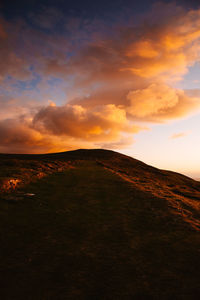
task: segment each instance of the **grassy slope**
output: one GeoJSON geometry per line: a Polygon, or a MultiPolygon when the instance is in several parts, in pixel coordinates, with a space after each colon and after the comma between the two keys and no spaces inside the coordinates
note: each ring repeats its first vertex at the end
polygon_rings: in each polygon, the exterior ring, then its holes
{"type": "MultiPolygon", "coordinates": [[[[173,201],[181,202],[186,197],[176,194],[172,191],[168,200],[166,193],[172,190],[180,191],[180,185],[185,187],[187,193],[198,192],[198,184],[188,178],[178,174],[170,172],[163,176],[159,171],[134,160],[135,168],[123,157],[109,152],[104,156],[95,154],[95,158],[87,155],[92,160],[85,160],[84,153],[76,154],[77,163],[74,168],[42,178],[17,191],[13,195],[23,194],[27,192],[36,194],[33,198],[24,197],[22,201],[14,203],[0,200],[1,273],[0,278],[1,286],[0,291],[1,299],[152,299],[197,299],[200,294],[200,284],[199,279],[200,271],[200,242],[198,229],[185,220],[183,215],[171,205],[173,201]],[[160,191],[151,183],[152,178],[164,188],[160,191]]],[[[191,204],[198,199],[186,198],[191,204]]],[[[68,159],[72,159],[73,152],[68,159]]]]}

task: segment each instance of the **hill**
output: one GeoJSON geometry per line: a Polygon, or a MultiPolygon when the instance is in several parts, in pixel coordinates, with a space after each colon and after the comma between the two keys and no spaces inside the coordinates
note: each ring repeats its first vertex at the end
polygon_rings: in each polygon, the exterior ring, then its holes
{"type": "Polygon", "coordinates": [[[188,177],[174,172],[157,169],[132,158],[112,151],[95,149],[97,150],[79,150],[53,154],[39,155],[22,155],[0,154],[0,181],[1,185],[0,202],[0,233],[1,243],[0,278],[1,282],[0,299],[172,299],[197,299],[200,295],[200,231],[200,183],[188,177]]]}

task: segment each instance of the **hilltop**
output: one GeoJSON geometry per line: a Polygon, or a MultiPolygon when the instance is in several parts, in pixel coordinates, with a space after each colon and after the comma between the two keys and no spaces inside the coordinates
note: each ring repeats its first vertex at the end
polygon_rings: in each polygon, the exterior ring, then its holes
{"type": "Polygon", "coordinates": [[[2,299],[170,299],[191,299],[200,297],[199,271],[200,267],[200,182],[180,174],[155,168],[135,159],[112,151],[96,149],[90,150],[81,149],[62,153],[35,155],[0,154],[0,179],[1,187],[0,200],[1,272],[1,282],[0,295],[2,299]]]}

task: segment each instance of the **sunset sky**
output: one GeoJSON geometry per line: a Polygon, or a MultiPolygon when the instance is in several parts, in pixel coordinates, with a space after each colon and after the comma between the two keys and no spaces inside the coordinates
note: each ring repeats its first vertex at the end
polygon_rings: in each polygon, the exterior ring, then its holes
{"type": "Polygon", "coordinates": [[[54,1],[7,1],[0,3],[0,152],[9,153],[40,153],[64,151],[80,148],[101,148],[110,149],[127,154],[159,168],[175,170],[195,178],[200,178],[200,5],[199,1],[135,1],[127,0],[105,1],[66,1],[62,0],[54,1]]]}

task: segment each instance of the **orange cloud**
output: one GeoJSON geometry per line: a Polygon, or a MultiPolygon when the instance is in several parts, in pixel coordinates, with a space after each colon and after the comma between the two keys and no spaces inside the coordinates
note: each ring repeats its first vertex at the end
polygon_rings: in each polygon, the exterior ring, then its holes
{"type": "Polygon", "coordinates": [[[42,153],[64,151],[69,150],[73,150],[81,147],[84,148],[91,148],[94,146],[90,143],[76,138],[66,137],[47,134],[42,133],[37,130],[31,127],[31,122],[23,121],[19,119],[8,119],[0,122],[0,137],[1,141],[0,148],[0,152],[7,153],[42,153]]]}
{"type": "Polygon", "coordinates": [[[116,106],[112,104],[96,107],[92,109],[87,109],[80,105],[71,105],[67,104],[69,105],[57,107],[53,106],[49,106],[42,109],[36,114],[33,121],[33,125],[35,129],[41,132],[51,134],[58,136],[67,136],[80,139],[85,140],[92,142],[115,142],[119,140],[123,132],[127,134],[131,134],[136,133],[143,128],[135,125],[127,119],[125,110],[116,106]]]}
{"type": "Polygon", "coordinates": [[[176,106],[179,100],[179,97],[177,92],[173,89],[166,85],[162,84],[152,84],[146,88],[138,90],[130,91],[127,96],[127,99],[130,100],[130,105],[128,108],[129,111],[133,116],[145,118],[154,115],[159,115],[165,110],[169,108],[174,107],[176,106]]]}
{"type": "MultiPolygon", "coordinates": [[[[157,4],[146,17],[135,25],[119,27],[113,36],[95,37],[77,47],[73,47],[73,43],[62,36],[49,35],[27,28],[21,32],[24,45],[18,50],[20,26],[16,29],[4,21],[0,27],[0,38],[3,45],[0,50],[0,54],[3,58],[0,67],[0,75],[2,79],[9,75],[16,78],[26,78],[31,74],[30,65],[34,64],[35,69],[45,82],[51,75],[66,81],[66,87],[62,88],[68,97],[68,103],[57,107],[55,101],[44,107],[29,107],[25,105],[27,109],[23,110],[23,117],[19,118],[19,109],[13,110],[12,119],[1,112],[0,131],[1,144],[0,151],[8,151],[12,148],[19,152],[46,152],[77,148],[81,146],[90,147],[122,147],[132,143],[134,134],[145,128],[138,126],[138,122],[164,122],[186,116],[200,108],[200,94],[195,91],[188,92],[170,87],[171,83],[182,79],[189,69],[200,57],[200,10],[185,11],[175,6],[164,4],[157,4]]],[[[40,22],[43,27],[52,25],[40,22]]],[[[5,110],[9,108],[5,105],[5,110]]]]}
{"type": "Polygon", "coordinates": [[[175,139],[184,137],[188,135],[188,132],[179,132],[181,133],[176,133],[174,134],[169,138],[174,139],[175,139]]]}
{"type": "MultiPolygon", "coordinates": [[[[84,84],[92,83],[95,81],[108,82],[112,82],[116,81],[120,84],[130,81],[134,82],[142,79],[154,81],[160,80],[169,81],[180,80],[187,71],[189,66],[193,64],[199,59],[200,17],[200,10],[186,12],[179,9],[175,6],[169,5],[173,13],[165,15],[168,5],[164,4],[160,4],[159,11],[156,5],[151,15],[146,17],[145,20],[136,26],[132,26],[122,28],[118,32],[117,38],[114,38],[91,42],[76,56],[70,61],[68,67],[56,64],[52,70],[61,72],[61,68],[66,73],[75,73],[77,69],[77,80],[80,85],[81,79],[84,84]]],[[[52,67],[50,63],[48,68],[52,67]]]]}
{"type": "Polygon", "coordinates": [[[148,121],[159,122],[182,117],[190,112],[200,108],[200,97],[190,97],[185,94],[183,90],[175,89],[168,86],[164,84],[155,83],[150,85],[146,88],[138,90],[130,91],[127,96],[127,99],[130,101],[127,107],[127,111],[134,119],[134,117],[148,121]]]}
{"type": "Polygon", "coordinates": [[[31,153],[52,152],[76,149],[81,147],[90,148],[101,147],[102,145],[106,148],[122,147],[133,142],[132,134],[136,133],[143,128],[132,124],[130,124],[127,119],[125,111],[112,105],[108,105],[104,107],[96,108],[92,111],[77,105],[67,105],[64,107],[49,106],[39,110],[33,120],[30,118],[7,119],[0,121],[0,140],[1,138],[0,152],[19,153],[31,153]],[[122,136],[122,131],[125,136],[122,136]]]}

